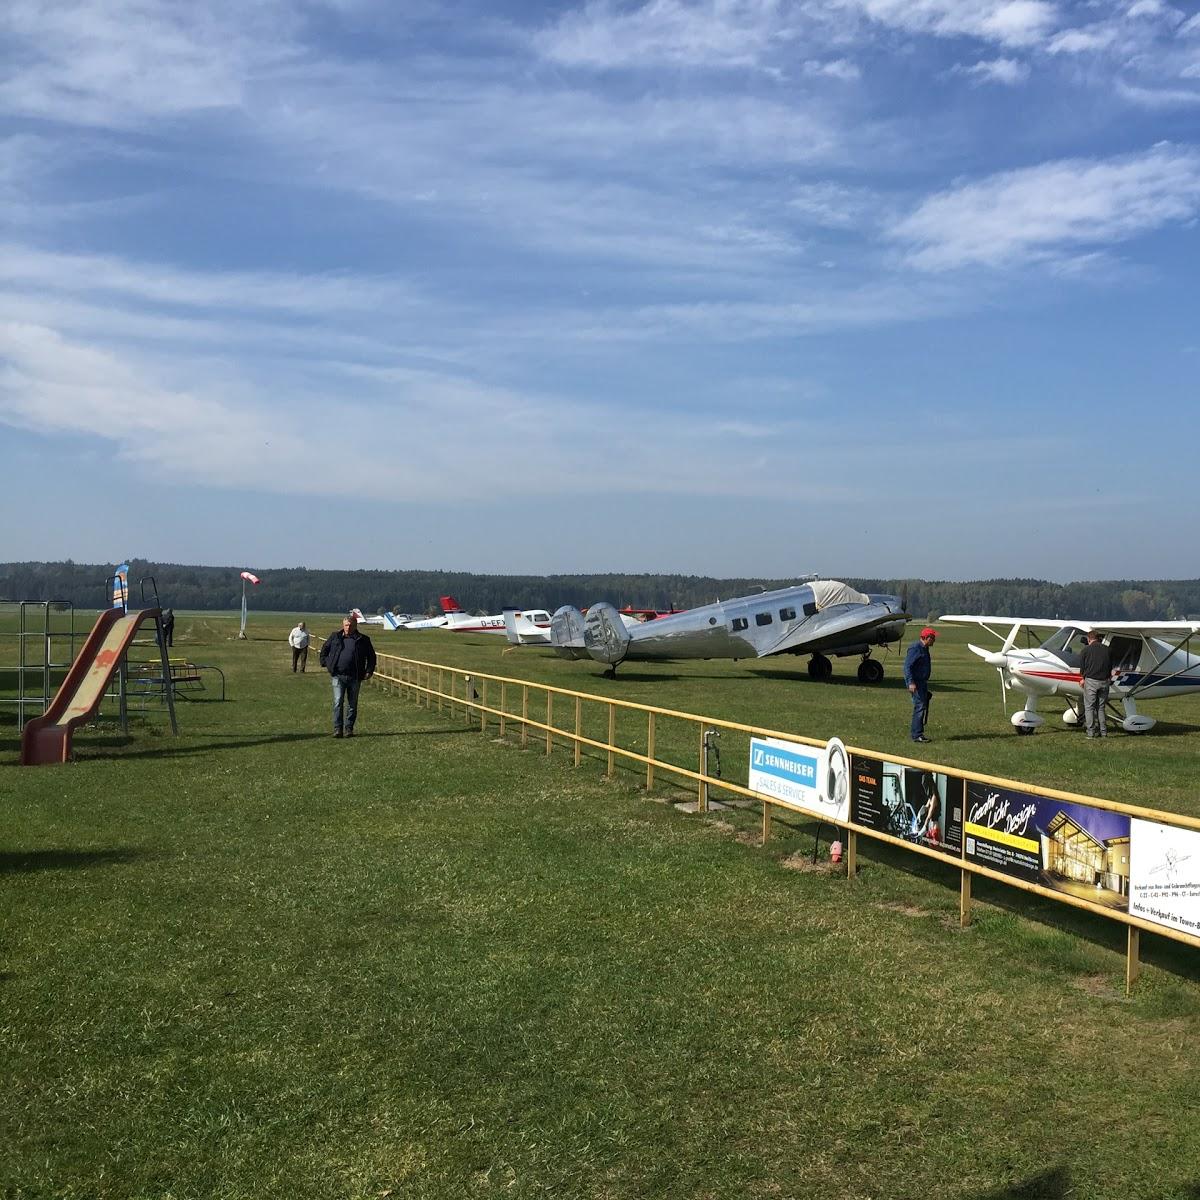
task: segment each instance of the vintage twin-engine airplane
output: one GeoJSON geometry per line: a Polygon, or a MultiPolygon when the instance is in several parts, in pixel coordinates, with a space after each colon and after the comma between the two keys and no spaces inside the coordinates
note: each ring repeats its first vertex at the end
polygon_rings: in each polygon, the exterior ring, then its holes
{"type": "Polygon", "coordinates": [[[551,643],[563,658],[590,658],[607,665],[606,675],[613,678],[617,666],[627,660],[754,658],[786,653],[809,656],[809,676],[822,681],[832,674],[830,657],[862,656],[857,675],[861,682],[878,683],[883,677],[883,664],[870,657],[871,647],[901,640],[908,615],[899,596],[864,594],[838,581],[815,579],[805,583],[660,616],[650,622],[627,624],[613,605],[601,602],[590,607],[585,614],[570,606],[560,608],[551,619],[551,643]]]}
{"type": "Polygon", "coordinates": [[[1189,640],[1200,631],[1200,622],[1066,621],[963,615],[941,616],[939,624],[979,625],[1001,641],[1001,647],[993,652],[970,644],[969,649],[999,671],[1005,710],[1009,689],[1024,693],[1025,706],[1010,719],[1019,734],[1032,734],[1046,720],[1036,711],[1040,697],[1061,696],[1066,702],[1063,723],[1073,727],[1081,724],[1083,686],[1079,669],[1079,655],[1086,643],[1086,632],[1095,630],[1110,650],[1115,671],[1110,698],[1121,701],[1124,711],[1121,727],[1128,733],[1144,733],[1153,727],[1156,720],[1137,712],[1136,699],[1175,696],[1200,691],[1200,658],[1188,652],[1189,640]],[[1019,632],[1026,628],[1054,631],[1038,647],[1026,649],[1013,648],[1019,632]]]}

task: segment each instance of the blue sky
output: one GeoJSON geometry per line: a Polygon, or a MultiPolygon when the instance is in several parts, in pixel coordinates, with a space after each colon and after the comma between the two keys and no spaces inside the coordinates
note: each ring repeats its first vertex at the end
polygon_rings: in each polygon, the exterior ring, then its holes
{"type": "Polygon", "coordinates": [[[0,418],[8,500],[0,559],[152,560],[240,565],[454,569],[494,572],[665,571],[725,576],[1194,577],[1194,420],[1200,370],[1200,13],[1156,0],[663,0],[542,5],[492,2],[9,0],[0,10],[0,418]]]}

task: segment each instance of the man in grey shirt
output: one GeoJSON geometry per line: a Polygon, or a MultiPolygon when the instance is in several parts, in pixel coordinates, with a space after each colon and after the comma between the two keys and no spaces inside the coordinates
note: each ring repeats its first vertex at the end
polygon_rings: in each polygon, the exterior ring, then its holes
{"type": "Polygon", "coordinates": [[[1087,633],[1087,644],[1080,654],[1079,665],[1083,685],[1084,713],[1087,738],[1106,737],[1106,709],[1112,676],[1113,663],[1109,648],[1103,644],[1097,631],[1090,629],[1087,633]]]}

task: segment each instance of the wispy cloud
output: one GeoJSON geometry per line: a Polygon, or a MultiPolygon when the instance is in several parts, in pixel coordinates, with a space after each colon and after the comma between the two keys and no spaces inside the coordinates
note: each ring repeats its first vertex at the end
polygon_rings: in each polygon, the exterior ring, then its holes
{"type": "Polygon", "coordinates": [[[976,264],[999,267],[1075,254],[1079,247],[1117,244],[1170,223],[1188,220],[1200,212],[1200,150],[1162,145],[1142,154],[1101,161],[1071,159],[1003,173],[935,195],[889,229],[890,237],[908,246],[907,261],[923,270],[940,271],[976,264]]]}
{"type": "Polygon", "coordinates": [[[991,60],[981,60],[969,66],[957,64],[951,69],[953,73],[966,76],[979,83],[994,83],[1009,86],[1015,86],[1024,82],[1029,78],[1030,68],[1028,64],[1011,58],[1000,58],[991,60]]]}

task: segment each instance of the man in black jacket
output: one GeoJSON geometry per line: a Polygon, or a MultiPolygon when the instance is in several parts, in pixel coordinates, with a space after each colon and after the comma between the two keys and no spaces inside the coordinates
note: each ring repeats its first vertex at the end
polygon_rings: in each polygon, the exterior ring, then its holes
{"type": "Polygon", "coordinates": [[[1079,665],[1083,689],[1086,735],[1088,739],[1106,736],[1106,707],[1109,695],[1113,667],[1110,649],[1100,640],[1100,634],[1095,630],[1088,630],[1087,635],[1087,644],[1080,654],[1079,665]]]}
{"type": "Polygon", "coordinates": [[[377,660],[375,650],[369,637],[358,630],[356,617],[352,614],[343,619],[341,630],[333,632],[324,642],[320,654],[320,663],[330,672],[333,689],[333,737],[353,737],[361,682],[374,674],[377,660]]]}

